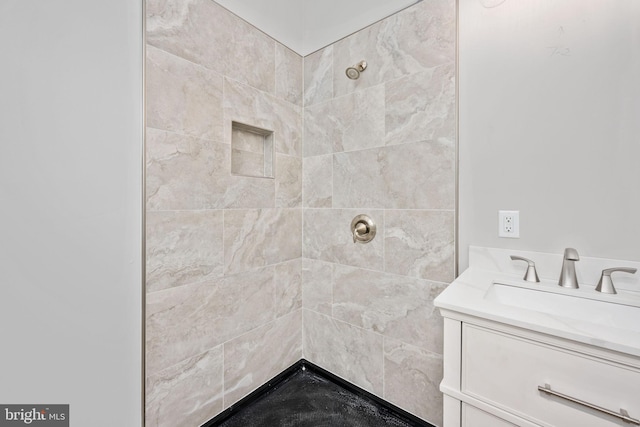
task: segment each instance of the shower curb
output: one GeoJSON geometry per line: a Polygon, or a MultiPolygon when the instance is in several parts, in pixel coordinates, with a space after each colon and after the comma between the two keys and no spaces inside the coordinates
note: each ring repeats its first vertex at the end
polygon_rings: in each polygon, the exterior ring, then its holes
{"type": "Polygon", "coordinates": [[[304,359],[301,359],[295,363],[245,397],[210,420],[204,423],[201,427],[217,427],[245,408],[274,391],[283,383],[288,379],[299,372],[307,370],[321,377],[366,400],[371,401],[380,407],[399,418],[408,423],[413,427],[437,427],[429,423],[379,397],[343,379],[320,367],[304,359]]]}

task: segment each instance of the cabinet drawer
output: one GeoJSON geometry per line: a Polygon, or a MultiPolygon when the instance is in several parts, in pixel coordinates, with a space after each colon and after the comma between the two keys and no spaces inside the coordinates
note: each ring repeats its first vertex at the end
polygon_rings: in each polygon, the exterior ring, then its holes
{"type": "Polygon", "coordinates": [[[515,427],[515,425],[510,423],[467,404],[462,404],[462,427],[515,427]]]}
{"type": "Polygon", "coordinates": [[[463,328],[462,375],[462,392],[478,399],[536,423],[558,427],[571,426],[592,427],[633,426],[613,416],[560,397],[550,395],[538,390],[538,386],[550,385],[552,390],[594,405],[619,413],[622,407],[635,419],[640,418],[640,370],[593,357],[565,350],[537,342],[465,324],[463,328]]]}

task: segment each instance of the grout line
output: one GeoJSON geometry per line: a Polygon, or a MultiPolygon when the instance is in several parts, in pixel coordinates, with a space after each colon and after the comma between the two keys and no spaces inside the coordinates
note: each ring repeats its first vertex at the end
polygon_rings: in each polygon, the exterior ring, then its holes
{"type": "MultiPolygon", "coordinates": [[[[146,45],[148,51],[150,46],[154,50],[156,50],[172,57],[176,58],[181,61],[191,64],[208,72],[212,73],[225,78],[225,74],[218,71],[210,68],[201,63],[195,62],[176,53],[166,50],[163,48],[159,47],[147,42],[146,45]]],[[[146,55],[144,60],[148,61],[148,55],[146,55]]]]}
{"type": "Polygon", "coordinates": [[[225,235],[226,229],[226,213],[224,209],[222,211],[222,246],[221,250],[222,254],[222,277],[225,277],[227,268],[226,263],[226,254],[225,245],[226,247],[225,241],[226,233],[225,235]]]}
{"type": "Polygon", "coordinates": [[[420,208],[400,209],[395,208],[391,209],[380,207],[355,207],[357,208],[334,207],[274,207],[271,206],[267,207],[228,208],[209,208],[187,209],[161,209],[155,210],[151,209],[147,209],[147,213],[199,213],[204,212],[227,211],[235,212],[244,211],[277,209],[284,210],[297,210],[301,209],[305,210],[326,211],[357,211],[361,210],[376,211],[403,212],[401,211],[420,212],[431,212],[435,213],[439,212],[446,213],[455,213],[455,209],[424,209],[420,208]]]}
{"type": "Polygon", "coordinates": [[[418,349],[433,355],[442,357],[444,354],[435,352],[423,347],[410,343],[405,340],[400,338],[392,337],[388,336],[374,330],[366,328],[332,316],[312,309],[306,309],[306,310],[319,316],[321,316],[333,322],[339,323],[359,330],[371,335],[374,335],[383,339],[391,340],[399,342],[414,349],[418,349]]]}
{"type": "Polygon", "coordinates": [[[315,262],[319,262],[327,264],[349,268],[356,269],[378,273],[383,273],[386,275],[407,278],[416,280],[429,282],[432,284],[450,285],[450,282],[446,282],[430,279],[413,276],[380,270],[364,267],[347,264],[331,261],[321,259],[311,258],[304,258],[315,262]]]}
{"type": "Polygon", "coordinates": [[[306,351],[305,346],[305,340],[306,336],[305,327],[305,320],[304,322],[305,316],[305,312],[303,311],[307,310],[303,307],[301,310],[301,348],[302,358],[307,359],[306,351]]]}
{"type": "Polygon", "coordinates": [[[219,141],[215,139],[207,138],[199,136],[191,135],[182,131],[176,130],[164,129],[152,126],[145,126],[148,130],[152,130],[166,133],[182,137],[203,141],[226,145],[226,146],[231,145],[227,143],[219,141]]]}
{"type": "MultiPolygon", "coordinates": [[[[393,212],[395,211],[400,212],[404,211],[423,212],[436,212],[451,213],[455,212],[455,209],[437,209],[415,208],[392,208],[376,207],[360,206],[358,207],[305,207],[304,209],[310,210],[323,211],[327,211],[331,210],[336,211],[355,211],[359,210],[378,211],[389,211],[393,212]]],[[[228,210],[241,210],[264,209],[270,209],[268,208],[229,208],[228,210]]],[[[295,208],[288,208],[291,209],[297,209],[295,208]]]]}
{"type": "Polygon", "coordinates": [[[278,289],[277,291],[278,283],[278,277],[277,268],[275,265],[273,268],[273,273],[270,282],[272,282],[272,294],[273,312],[273,316],[272,320],[275,321],[278,317],[278,289]]]}
{"type": "Polygon", "coordinates": [[[334,42],[331,46],[331,70],[330,74],[331,78],[331,98],[329,99],[333,100],[335,97],[335,81],[334,77],[335,59],[334,51],[335,49],[335,44],[334,42]]]}
{"type": "Polygon", "coordinates": [[[225,372],[226,372],[225,367],[226,362],[225,357],[225,348],[226,344],[224,342],[222,345],[221,343],[222,349],[222,366],[221,364],[222,374],[221,376],[222,380],[222,406],[224,410],[226,407],[226,398],[227,384],[225,372]]]}
{"type": "Polygon", "coordinates": [[[332,163],[330,164],[331,170],[331,183],[330,181],[331,187],[331,200],[330,198],[331,203],[331,207],[333,210],[334,206],[335,195],[334,186],[334,166],[335,158],[336,160],[335,154],[331,154],[330,162],[332,163]]]}
{"type": "Polygon", "coordinates": [[[330,283],[331,299],[331,303],[330,307],[331,311],[331,317],[334,318],[335,295],[334,289],[335,287],[335,264],[333,264],[329,267],[331,267],[330,276],[330,283]]]}
{"type": "Polygon", "coordinates": [[[387,338],[387,337],[383,336],[382,341],[382,397],[386,399],[387,392],[386,388],[386,384],[385,377],[386,379],[385,370],[386,366],[385,359],[385,346],[387,338]]]}
{"type": "Polygon", "coordinates": [[[382,213],[382,223],[381,228],[383,233],[381,233],[382,243],[382,269],[385,273],[387,272],[386,253],[386,241],[387,225],[386,214],[387,210],[385,209],[382,213]]]}
{"type": "Polygon", "coordinates": [[[302,259],[302,257],[298,257],[282,261],[272,264],[262,266],[229,274],[223,272],[223,274],[218,276],[201,278],[192,282],[157,290],[152,292],[148,292],[147,295],[160,293],[190,286],[200,285],[208,283],[217,285],[216,281],[233,278],[247,274],[253,274],[261,271],[262,270],[270,269],[282,265],[302,259]]]}
{"type": "MultiPolygon", "coordinates": [[[[273,90],[273,94],[276,98],[280,98],[276,95],[278,91],[278,84],[277,61],[277,57],[278,43],[275,39],[271,38],[271,39],[273,43],[273,82],[274,83],[273,90]]],[[[252,27],[256,28],[258,27],[254,27],[252,24],[252,27]]]]}

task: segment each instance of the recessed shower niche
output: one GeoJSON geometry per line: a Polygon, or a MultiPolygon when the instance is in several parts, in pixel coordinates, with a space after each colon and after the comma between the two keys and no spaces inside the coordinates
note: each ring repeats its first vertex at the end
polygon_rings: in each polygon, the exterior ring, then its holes
{"type": "Polygon", "coordinates": [[[274,132],[270,130],[265,129],[243,123],[232,121],[231,148],[231,174],[254,177],[274,178],[274,132]]]}

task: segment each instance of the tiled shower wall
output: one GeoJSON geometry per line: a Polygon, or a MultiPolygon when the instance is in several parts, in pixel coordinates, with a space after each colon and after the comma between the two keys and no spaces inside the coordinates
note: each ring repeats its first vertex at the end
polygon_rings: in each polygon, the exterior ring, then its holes
{"type": "Polygon", "coordinates": [[[206,421],[302,357],[301,324],[302,132],[302,58],[209,0],[147,0],[147,237],[146,414],[147,426],[196,426],[206,421]],[[275,179],[231,175],[231,120],[275,131],[276,170],[275,179]]]}
{"type": "Polygon", "coordinates": [[[426,0],[305,58],[303,178],[303,346],[305,358],[435,424],[442,425],[442,399],[438,388],[442,375],[442,320],[432,301],[454,277],[455,181],[455,52],[456,16],[454,0],[426,0]],[[377,236],[370,244],[354,244],[349,229],[353,216],[366,213],[378,224],[377,236]],[[358,80],[348,80],[344,69],[365,59],[369,65],[358,80]]]}
{"type": "Polygon", "coordinates": [[[303,356],[309,360],[434,423],[441,424],[441,396],[437,389],[442,373],[442,323],[431,301],[454,277],[455,132],[455,1],[426,0],[305,58],[303,86],[302,58],[209,0],[147,0],[147,426],[197,425],[212,417],[303,356]],[[276,179],[233,176],[230,172],[230,120],[276,131],[276,179]],[[370,245],[353,244],[349,229],[352,217],[367,212],[378,223],[378,235],[370,245]],[[347,80],[344,69],[364,59],[370,64],[359,80],[347,80]]]}

